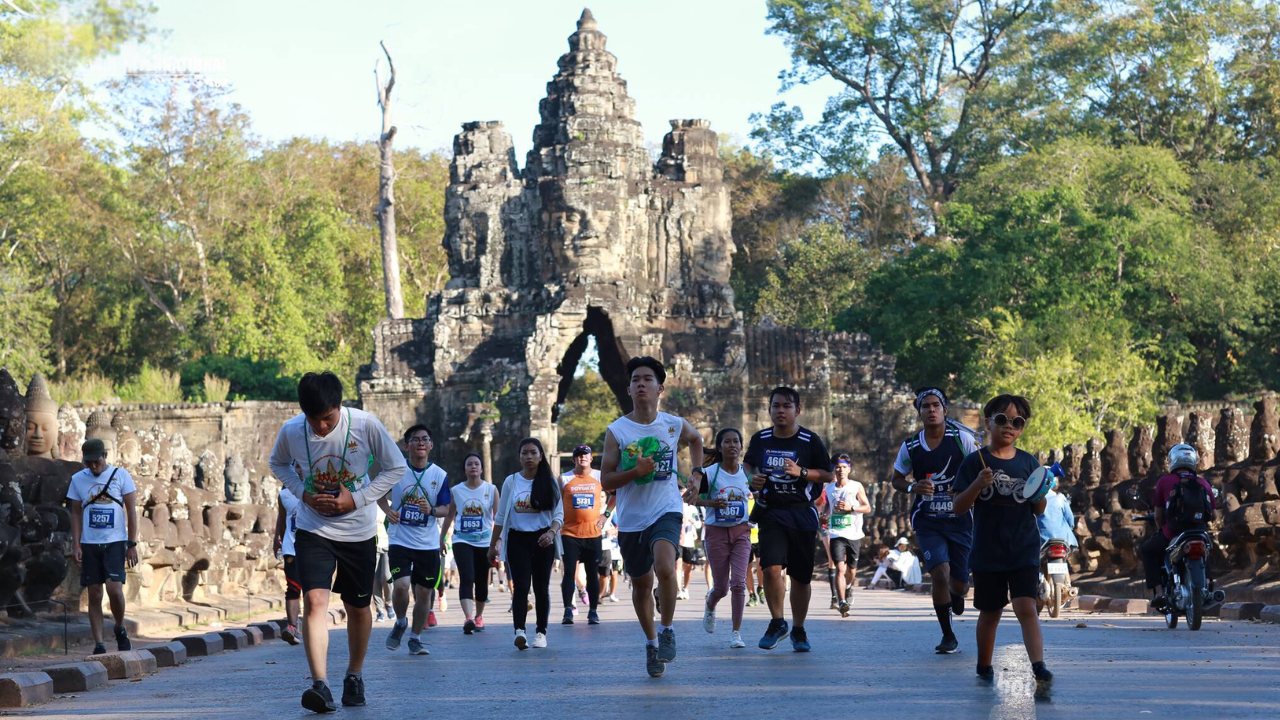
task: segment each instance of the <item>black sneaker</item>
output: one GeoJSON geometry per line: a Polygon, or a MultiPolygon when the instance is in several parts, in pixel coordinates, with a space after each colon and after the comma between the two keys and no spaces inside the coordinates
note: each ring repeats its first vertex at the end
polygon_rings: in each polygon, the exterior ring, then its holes
{"type": "Polygon", "coordinates": [[[661,662],[666,663],[675,661],[677,655],[674,629],[669,628],[659,633],[659,638],[658,657],[661,662]]]}
{"type": "Polygon", "coordinates": [[[571,609],[566,608],[564,612],[563,617],[561,623],[563,625],[574,625],[573,613],[571,609]]]}
{"type": "Polygon", "coordinates": [[[600,624],[600,619],[596,610],[589,610],[588,615],[588,625],[596,625],[600,624]]]}
{"type": "Polygon", "coordinates": [[[665,671],[665,664],[659,658],[659,648],[651,645],[646,644],[645,648],[646,658],[646,669],[649,676],[654,678],[661,677],[665,671]]]}
{"type": "Polygon", "coordinates": [[[811,652],[811,646],[807,639],[807,634],[804,628],[798,626],[793,629],[790,634],[790,638],[794,652],[811,652]]]}
{"type": "Polygon", "coordinates": [[[764,635],[759,642],[759,648],[769,650],[776,648],[779,643],[784,639],[788,637],[788,626],[785,619],[772,619],[764,635]]]}
{"type": "Polygon", "coordinates": [[[338,707],[334,701],[329,687],[326,683],[316,682],[302,694],[301,703],[304,709],[317,713],[326,713],[335,711],[338,707]]]}
{"type": "Polygon", "coordinates": [[[344,679],[344,688],[342,698],[342,704],[345,706],[365,706],[365,690],[362,677],[349,674],[344,679]]]}
{"type": "Polygon", "coordinates": [[[1049,671],[1043,662],[1033,663],[1033,673],[1036,683],[1040,685],[1051,683],[1053,679],[1053,673],[1049,671]]]}
{"type": "Polygon", "coordinates": [[[407,623],[402,624],[398,621],[393,626],[386,640],[385,645],[387,649],[393,651],[398,649],[401,643],[402,638],[407,628],[407,623]]]}
{"type": "Polygon", "coordinates": [[[476,625],[474,621],[469,619],[464,623],[463,632],[468,635],[472,634],[476,629],[476,625]]]}
{"type": "Polygon", "coordinates": [[[935,648],[936,654],[954,654],[958,652],[958,640],[954,634],[948,634],[943,637],[941,642],[935,648]]]}
{"type": "Polygon", "coordinates": [[[846,601],[841,601],[838,606],[838,609],[842,617],[848,617],[850,610],[850,604],[846,601]]]}
{"type": "Polygon", "coordinates": [[[978,665],[976,671],[977,675],[980,680],[986,683],[994,683],[994,670],[992,666],[984,666],[978,665]]]}
{"type": "Polygon", "coordinates": [[[104,644],[100,642],[95,644],[94,648],[91,654],[96,655],[104,654],[107,652],[104,644]]]}
{"type": "Polygon", "coordinates": [[[958,595],[953,593],[951,596],[951,607],[953,615],[957,616],[962,615],[965,609],[965,599],[964,595],[958,595]]]}
{"type": "Polygon", "coordinates": [[[841,602],[837,595],[833,594],[830,601],[830,609],[838,609],[839,603],[841,602]]]}
{"type": "Polygon", "coordinates": [[[126,630],[125,626],[116,626],[114,629],[114,634],[116,641],[118,651],[122,652],[131,650],[131,643],[126,630]]]}

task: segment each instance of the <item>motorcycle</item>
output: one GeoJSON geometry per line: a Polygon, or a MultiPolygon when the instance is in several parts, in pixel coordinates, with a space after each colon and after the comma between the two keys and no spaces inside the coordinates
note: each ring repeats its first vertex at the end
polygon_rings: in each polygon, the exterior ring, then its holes
{"type": "MultiPolygon", "coordinates": [[[[1162,573],[1162,584],[1166,591],[1163,601],[1157,609],[1163,612],[1168,629],[1176,629],[1180,615],[1185,617],[1189,630],[1196,631],[1200,629],[1205,608],[1225,602],[1225,592],[1214,588],[1214,583],[1207,571],[1207,562],[1213,544],[1209,531],[1200,529],[1193,529],[1181,533],[1172,540],[1165,552],[1162,573]]],[[[1154,513],[1133,518],[1154,523],[1154,513]]]]}
{"type": "Polygon", "coordinates": [[[1051,618],[1058,618],[1062,607],[1072,598],[1072,589],[1069,584],[1069,570],[1067,559],[1070,549],[1066,542],[1060,539],[1050,539],[1043,544],[1040,551],[1040,569],[1041,573],[1037,611],[1038,615],[1047,606],[1051,618]]]}

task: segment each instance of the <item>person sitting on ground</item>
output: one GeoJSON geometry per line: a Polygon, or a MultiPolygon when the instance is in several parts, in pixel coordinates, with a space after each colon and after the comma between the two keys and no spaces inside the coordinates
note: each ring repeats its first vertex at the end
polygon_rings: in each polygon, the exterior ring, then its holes
{"type": "Polygon", "coordinates": [[[889,553],[890,577],[894,579],[896,589],[904,589],[907,584],[920,584],[922,575],[918,559],[909,549],[909,542],[906,537],[899,537],[894,550],[889,553]]]}

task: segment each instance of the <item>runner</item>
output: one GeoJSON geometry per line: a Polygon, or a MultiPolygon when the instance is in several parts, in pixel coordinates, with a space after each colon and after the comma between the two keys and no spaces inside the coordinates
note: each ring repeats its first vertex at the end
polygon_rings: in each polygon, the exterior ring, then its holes
{"type": "Polygon", "coordinates": [[[703,524],[702,518],[698,508],[692,505],[685,504],[683,511],[680,539],[680,552],[677,558],[677,575],[681,582],[681,587],[677,595],[678,600],[689,599],[689,586],[694,568],[697,563],[697,540],[703,524]]]}
{"type": "Polygon", "coordinates": [[[502,501],[495,519],[488,557],[491,561],[500,555],[507,564],[513,579],[512,608],[516,647],[524,651],[529,645],[526,633],[527,601],[531,586],[536,600],[536,633],[531,647],[547,648],[547,626],[550,609],[549,583],[554,562],[562,553],[560,533],[564,520],[564,509],[555,477],[552,473],[541,442],[533,438],[526,438],[519,443],[519,455],[523,470],[508,476],[503,485],[502,501]]]}
{"type": "Polygon", "coordinates": [[[752,437],[743,461],[747,472],[752,475],[751,486],[757,495],[754,513],[759,526],[759,543],[765,593],[772,620],[758,646],[763,649],[773,649],[790,634],[793,650],[806,653],[811,649],[804,627],[810,600],[819,520],[813,501],[820,495],[823,485],[831,480],[829,456],[820,436],[796,423],[801,409],[799,394],[789,387],[777,387],[769,395],[772,427],[756,432],[752,437]],[[783,615],[786,584],[783,569],[791,580],[791,604],[794,627],[789,629],[783,615]]]}
{"type": "Polygon", "coordinates": [[[974,607],[980,612],[976,632],[978,648],[977,674],[983,681],[994,682],[992,662],[997,628],[1005,605],[1012,601],[1037,685],[1043,687],[1052,681],[1053,674],[1046,668],[1043,657],[1043,640],[1036,609],[1039,585],[1039,534],[1036,516],[1044,512],[1045,500],[1027,503],[1022,492],[1025,482],[1040,465],[1034,456],[1016,447],[1016,442],[1032,414],[1029,401],[1024,397],[1005,394],[992,399],[983,409],[990,444],[968,456],[961,464],[954,482],[954,512],[961,514],[974,510],[973,547],[974,607]]]}
{"type": "Polygon", "coordinates": [[[593,456],[591,446],[579,445],[573,450],[574,470],[560,477],[564,523],[561,533],[563,569],[561,591],[565,609],[562,624],[571,625],[576,608],[575,583],[581,561],[584,577],[585,591],[589,602],[588,621],[590,625],[599,624],[598,607],[600,596],[600,584],[596,569],[599,565],[602,552],[601,533],[607,519],[602,505],[609,503],[608,509],[612,509],[612,502],[603,491],[598,472],[591,467],[593,456]]]}
{"type": "Polygon", "coordinates": [[[833,467],[834,482],[826,486],[824,494],[826,510],[829,515],[827,533],[830,557],[835,573],[838,602],[837,608],[842,617],[847,617],[851,606],[856,570],[864,535],[862,515],[872,511],[863,484],[850,478],[852,460],[848,454],[839,454],[833,467]]]}
{"type": "MultiPolygon", "coordinates": [[[[763,571],[760,566],[759,545],[759,528],[757,523],[749,520],[750,532],[750,557],[747,575],[748,607],[753,607],[764,603],[764,588],[763,571]]],[[[748,499],[748,518],[754,516],[755,494],[749,492],[748,499]]]]}
{"type": "Polygon", "coordinates": [[[439,582],[441,570],[441,531],[439,520],[448,514],[452,494],[447,475],[443,469],[429,461],[429,455],[434,445],[429,428],[419,424],[408,428],[403,437],[408,452],[409,468],[404,475],[378,503],[390,521],[388,558],[391,570],[393,607],[397,618],[386,640],[386,649],[397,650],[410,621],[407,615],[411,591],[414,602],[411,633],[407,644],[410,655],[429,655],[420,637],[433,609],[433,593],[439,582]]]}
{"type": "Polygon", "coordinates": [[[927,572],[932,576],[932,594],[935,613],[942,631],[942,639],[934,651],[940,654],[957,653],[959,644],[953,630],[951,616],[964,613],[964,598],[968,588],[969,562],[973,533],[973,516],[971,512],[957,513],[954,509],[954,479],[963,459],[978,448],[973,434],[960,424],[947,421],[946,413],[947,397],[940,388],[926,387],[918,390],[914,404],[924,429],[903,443],[894,462],[893,488],[916,495],[911,512],[911,521],[927,572]],[[910,483],[906,477],[909,473],[913,479],[910,483]]]}
{"type": "Polygon", "coordinates": [[[724,428],[717,433],[713,450],[707,454],[713,462],[708,468],[696,503],[707,511],[704,541],[708,564],[713,575],[713,584],[706,597],[703,624],[707,633],[714,633],[716,624],[716,607],[721,599],[732,592],[732,625],[731,648],[745,648],[740,632],[746,600],[746,581],[751,552],[747,505],[749,480],[740,463],[743,447],[743,437],[736,428],[724,428]]]}
{"type": "Polygon", "coordinates": [[[465,618],[463,634],[470,634],[484,629],[482,614],[488,595],[491,564],[488,559],[487,550],[491,543],[494,513],[500,502],[500,494],[497,488],[483,479],[482,457],[472,452],[464,458],[465,482],[454,486],[452,490],[448,517],[445,521],[445,530],[454,525],[453,549],[459,576],[459,597],[465,618]]]}
{"type": "MultiPolygon", "coordinates": [[[[621,564],[619,547],[617,541],[617,530],[616,517],[612,517],[612,510],[606,509],[604,513],[607,521],[603,529],[602,551],[598,571],[600,579],[600,586],[601,600],[613,603],[620,602],[616,595],[617,583],[617,577],[621,564]]],[[[609,505],[613,505],[614,498],[613,494],[609,494],[609,505]]]]}
{"type": "Polygon", "coordinates": [[[287,626],[280,635],[291,646],[300,643],[298,627],[301,590],[295,558],[294,539],[297,510],[301,502],[286,486],[280,490],[277,517],[274,533],[273,544],[276,556],[282,558],[286,583],[286,610],[287,626]]]}
{"type": "Polygon", "coordinates": [[[133,568],[138,562],[137,543],[138,525],[135,483],[128,471],[108,464],[104,441],[91,438],[82,444],[82,458],[85,468],[73,475],[66,496],[71,502],[71,522],[74,560],[81,566],[81,586],[86,589],[91,630],[95,643],[93,654],[104,654],[102,601],[105,587],[114,622],[114,634],[118,652],[131,650],[131,642],[124,625],[126,565],[133,568]]]}
{"type": "Polygon", "coordinates": [[[342,406],[343,384],[332,372],[305,374],[297,386],[301,413],[283,424],[269,458],[272,473],[303,502],[298,509],[295,554],[304,600],[304,644],[313,684],[302,695],[302,707],[315,712],[331,712],[337,708],[327,683],[329,589],[341,595],[347,617],[348,667],[344,677],[342,703],[348,706],[365,705],[362,669],[372,625],[370,598],[376,564],[376,503],[406,474],[405,458],[380,422],[368,412],[342,406]],[[367,473],[372,461],[382,470],[372,480],[367,473]],[[293,464],[303,467],[307,479],[301,479],[293,464]]]}
{"type": "Polygon", "coordinates": [[[653,357],[634,357],[627,363],[628,391],[635,409],[608,425],[602,468],[602,484],[607,491],[616,491],[619,542],[626,572],[632,581],[632,603],[645,636],[646,670],[651,677],[660,677],[665,671],[665,664],[676,660],[676,646],[673,625],[678,581],[675,564],[683,513],[682,490],[678,483],[677,454],[680,445],[688,444],[695,475],[702,475],[702,436],[685,420],[657,410],[666,379],[665,367],[653,357]],[[661,598],[661,626],[654,626],[654,592],[655,576],[661,598]],[[619,469],[625,458],[627,469],[619,469]]]}

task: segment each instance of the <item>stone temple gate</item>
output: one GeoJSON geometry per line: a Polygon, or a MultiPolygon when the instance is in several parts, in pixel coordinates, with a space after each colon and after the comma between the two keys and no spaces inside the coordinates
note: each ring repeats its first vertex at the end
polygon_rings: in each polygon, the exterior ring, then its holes
{"type": "Polygon", "coordinates": [[[363,406],[380,416],[394,435],[417,420],[429,424],[436,437],[435,458],[452,472],[459,471],[464,452],[482,452],[488,472],[498,479],[516,469],[516,443],[525,436],[539,437],[552,453],[557,441],[557,415],[591,335],[597,340],[601,372],[623,410],[630,410],[623,367],[630,356],[653,355],[669,367],[664,409],[688,418],[707,438],[719,427],[734,426],[749,434],[768,423],[766,393],[779,383],[796,387],[802,394],[801,422],[827,438],[834,451],[849,452],[867,480],[882,472],[915,416],[905,412],[909,398],[893,379],[894,362],[864,336],[745,325],[729,285],[733,251],[729,189],[723,182],[716,135],[705,120],[673,120],[656,164],[645,147],[632,99],[589,9],[583,12],[540,107],[541,120],[523,170],[518,166],[510,137],[499,122],[468,122],[456,137],[445,209],[451,279],[446,289],[428,297],[426,318],[383,320],[375,330],[375,357],[357,379],[363,406]]]}

